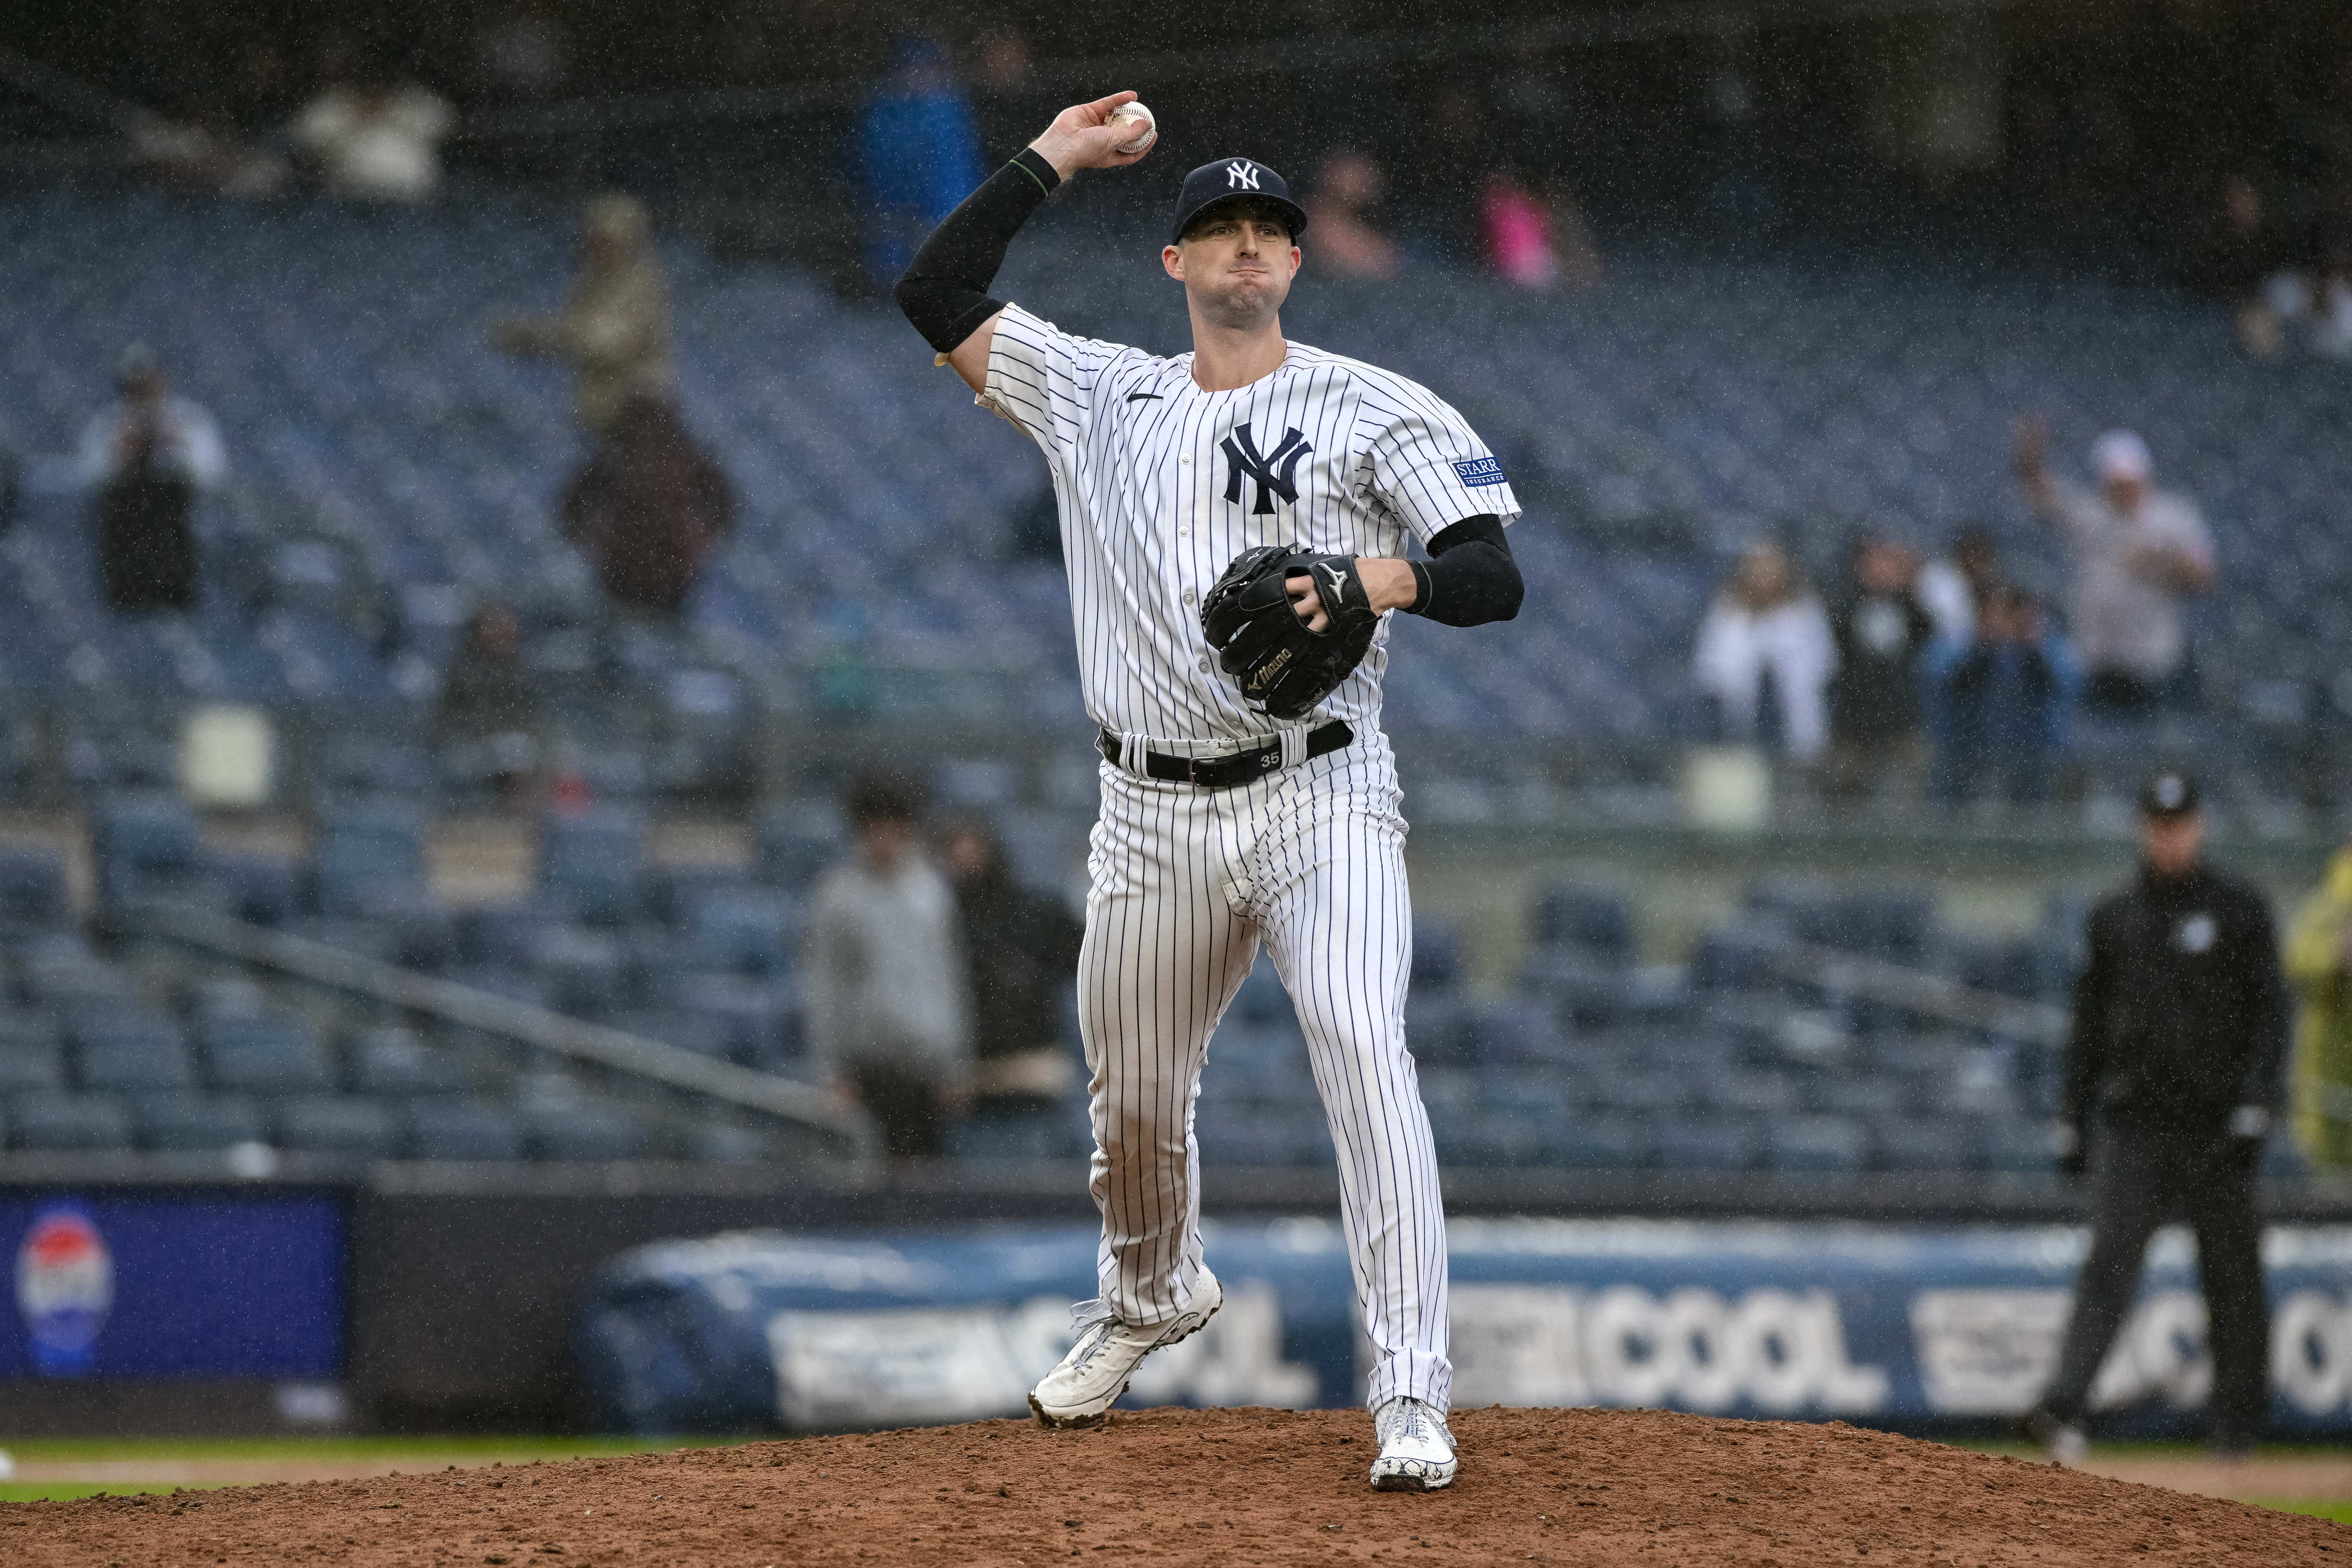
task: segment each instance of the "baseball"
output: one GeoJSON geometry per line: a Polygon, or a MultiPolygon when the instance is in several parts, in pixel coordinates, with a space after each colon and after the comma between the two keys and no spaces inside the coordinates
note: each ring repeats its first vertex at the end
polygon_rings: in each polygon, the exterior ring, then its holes
{"type": "Polygon", "coordinates": [[[1157,135],[1155,116],[1140,100],[1127,103],[1113,110],[1108,122],[1114,126],[1135,124],[1140,126],[1140,131],[1133,139],[1118,145],[1116,151],[1123,154],[1141,153],[1154,143],[1157,135]]]}

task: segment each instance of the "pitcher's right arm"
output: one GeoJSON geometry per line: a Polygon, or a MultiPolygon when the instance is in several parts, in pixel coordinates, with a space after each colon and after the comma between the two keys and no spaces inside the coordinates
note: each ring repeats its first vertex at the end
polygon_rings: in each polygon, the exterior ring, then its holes
{"type": "Polygon", "coordinates": [[[1119,153],[1118,141],[1133,136],[1132,127],[1109,125],[1111,112],[1137,97],[1129,90],[1064,110],[1040,136],[966,198],[928,238],[894,289],[894,297],[912,324],[976,394],[984,390],[996,320],[1005,305],[987,295],[1013,235],[1060,182],[1080,169],[1122,167],[1139,161],[1150,152],[1119,153]]]}

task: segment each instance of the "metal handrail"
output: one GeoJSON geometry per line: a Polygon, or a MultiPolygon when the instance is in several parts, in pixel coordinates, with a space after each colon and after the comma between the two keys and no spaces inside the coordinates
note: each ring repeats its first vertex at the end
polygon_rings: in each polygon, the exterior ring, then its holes
{"type": "Polygon", "coordinates": [[[2024,1042],[2062,1048],[2068,1039],[2072,1015],[2065,1009],[1984,991],[1913,969],[1825,947],[1794,943],[1771,950],[1772,963],[1783,975],[1829,990],[1928,1015],[1959,1026],[2024,1042]]]}
{"type": "Polygon", "coordinates": [[[434,977],[312,940],[263,928],[215,912],[171,903],[152,903],[122,910],[118,923],[139,933],[158,936],[453,1023],[504,1037],[591,1065],[788,1121],[838,1142],[854,1160],[871,1157],[879,1146],[870,1119],[841,1110],[831,1096],[817,1088],[719,1061],[646,1037],[577,1019],[535,1005],[434,977]]]}

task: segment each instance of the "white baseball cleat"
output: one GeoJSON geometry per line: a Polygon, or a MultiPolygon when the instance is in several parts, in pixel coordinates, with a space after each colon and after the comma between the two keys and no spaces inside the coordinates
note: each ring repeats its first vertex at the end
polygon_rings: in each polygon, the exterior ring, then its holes
{"type": "Polygon", "coordinates": [[[1458,1468],[1451,1436],[1443,1413],[1415,1397],[1400,1395],[1383,1403],[1374,1414],[1375,1427],[1381,1452],[1370,1469],[1372,1488],[1386,1491],[1429,1491],[1450,1486],[1458,1468]]]}
{"type": "Polygon", "coordinates": [[[1222,1288],[1213,1274],[1203,1266],[1194,1287],[1192,1307],[1168,1323],[1151,1328],[1136,1328],[1118,1321],[1099,1299],[1076,1306],[1073,1315],[1080,1332],[1070,1351],[1029,1394],[1028,1404],[1039,1421],[1050,1427],[1083,1427],[1099,1424],[1126,1388],[1136,1367],[1152,1351],[1180,1342],[1203,1327],[1222,1306],[1222,1288]]]}

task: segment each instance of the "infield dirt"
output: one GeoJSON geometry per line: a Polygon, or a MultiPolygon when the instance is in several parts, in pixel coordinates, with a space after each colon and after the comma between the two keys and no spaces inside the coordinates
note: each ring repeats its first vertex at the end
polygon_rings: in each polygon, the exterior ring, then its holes
{"type": "Polygon", "coordinates": [[[1612,1564],[2352,1564],[2352,1531],[2321,1521],[1843,1426],[1737,1422],[1646,1411],[1480,1410],[1454,1416],[1465,1468],[1454,1488],[1435,1495],[1375,1494],[1365,1486],[1370,1424],[1360,1411],[1122,1411],[1106,1429],[1064,1434],[1008,1421],[699,1450],[140,1498],[0,1505],[0,1562],[13,1566],[319,1563],[408,1565],[631,1563],[782,1568],[791,1563],[1034,1565],[1076,1557],[1190,1563],[1390,1562],[1612,1564]]]}

